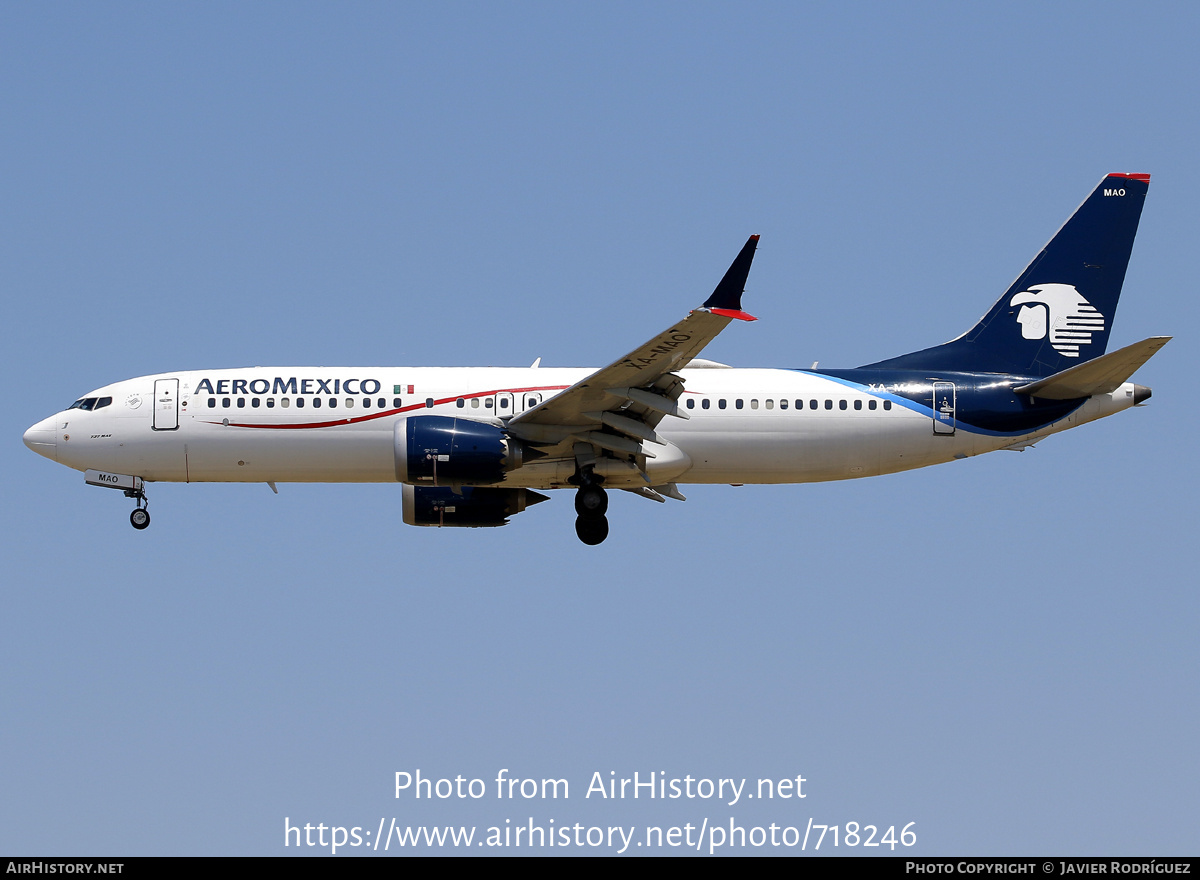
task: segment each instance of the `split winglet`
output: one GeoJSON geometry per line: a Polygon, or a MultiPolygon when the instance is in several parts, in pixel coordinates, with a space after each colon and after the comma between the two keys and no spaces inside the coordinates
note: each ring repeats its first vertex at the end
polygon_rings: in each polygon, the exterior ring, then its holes
{"type": "Polygon", "coordinates": [[[742,310],[741,300],[760,235],[751,235],[711,295],[703,304],[703,308],[714,314],[739,320],[752,321],[757,319],[742,310]]]}

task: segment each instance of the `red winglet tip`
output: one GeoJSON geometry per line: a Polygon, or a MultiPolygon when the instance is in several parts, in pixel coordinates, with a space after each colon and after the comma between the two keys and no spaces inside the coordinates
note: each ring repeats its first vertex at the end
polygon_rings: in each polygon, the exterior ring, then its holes
{"type": "Polygon", "coordinates": [[[756,242],[760,240],[760,235],[758,234],[754,234],[750,236],[750,239],[756,242]]]}
{"type": "Polygon", "coordinates": [[[1107,175],[1107,177],[1116,177],[1120,178],[1133,179],[1148,183],[1150,180],[1151,174],[1135,173],[1111,173],[1107,175]]]}
{"type": "Polygon", "coordinates": [[[746,321],[756,321],[757,318],[743,311],[739,310],[715,308],[710,308],[710,313],[735,319],[746,321]]]}

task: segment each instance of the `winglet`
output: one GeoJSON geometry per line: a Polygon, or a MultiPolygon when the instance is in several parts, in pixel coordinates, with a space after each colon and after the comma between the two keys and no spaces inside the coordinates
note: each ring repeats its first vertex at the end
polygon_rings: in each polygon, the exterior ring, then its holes
{"type": "Polygon", "coordinates": [[[741,300],[760,235],[751,235],[709,298],[704,302],[703,307],[713,313],[727,317],[751,321],[757,319],[741,310],[741,300]]]}

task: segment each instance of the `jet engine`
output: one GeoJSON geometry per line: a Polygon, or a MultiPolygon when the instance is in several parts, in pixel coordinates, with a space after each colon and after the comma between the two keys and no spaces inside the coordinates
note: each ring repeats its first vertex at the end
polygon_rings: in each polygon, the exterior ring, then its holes
{"type": "Polygon", "coordinates": [[[520,442],[507,436],[502,428],[488,423],[454,417],[423,415],[406,417],[397,421],[394,431],[395,474],[399,482],[424,486],[452,486],[489,484],[501,482],[506,472],[521,466],[526,453],[520,442]]]}
{"type": "Polygon", "coordinates": [[[403,521],[409,525],[455,527],[494,527],[506,525],[510,517],[537,503],[548,500],[548,496],[527,489],[483,488],[463,487],[457,491],[449,488],[403,485],[403,521]]]}

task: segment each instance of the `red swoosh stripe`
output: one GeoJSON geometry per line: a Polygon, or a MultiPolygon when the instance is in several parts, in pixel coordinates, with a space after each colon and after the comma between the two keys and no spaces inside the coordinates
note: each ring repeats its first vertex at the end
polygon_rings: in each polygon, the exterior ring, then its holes
{"type": "MultiPolygon", "coordinates": [[[[227,426],[265,429],[304,429],[334,427],[361,423],[398,414],[427,408],[426,403],[422,402],[404,407],[376,412],[366,415],[319,422],[275,424],[242,423],[230,421],[227,426]]],[[[570,386],[534,386],[519,388],[503,389],[449,397],[434,400],[435,406],[462,399],[478,398],[507,393],[517,394],[532,391],[553,391],[562,390],[570,386]]],[[[224,425],[223,421],[206,421],[207,424],[224,425]]]]}

